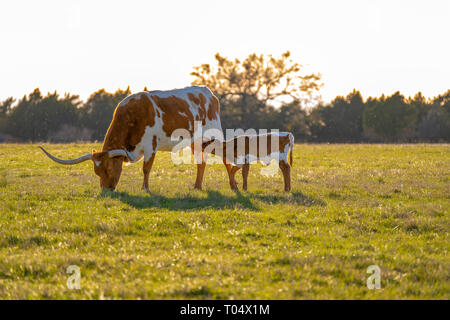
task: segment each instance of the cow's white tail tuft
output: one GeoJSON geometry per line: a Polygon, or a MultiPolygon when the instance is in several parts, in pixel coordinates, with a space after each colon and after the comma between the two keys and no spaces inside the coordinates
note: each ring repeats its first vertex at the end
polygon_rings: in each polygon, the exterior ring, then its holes
{"type": "Polygon", "coordinates": [[[293,164],[293,153],[294,141],[294,137],[292,133],[289,133],[290,145],[289,158],[290,158],[289,160],[291,168],[293,164]]]}

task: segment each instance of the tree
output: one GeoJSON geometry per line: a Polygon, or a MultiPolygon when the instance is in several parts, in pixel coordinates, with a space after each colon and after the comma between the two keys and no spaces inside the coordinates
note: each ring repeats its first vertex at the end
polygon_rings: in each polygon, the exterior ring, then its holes
{"type": "MultiPolygon", "coordinates": [[[[291,107],[297,108],[299,104],[313,101],[313,96],[320,88],[320,74],[301,75],[302,67],[290,59],[290,52],[288,51],[277,57],[251,54],[242,62],[238,59],[231,60],[217,53],[215,57],[217,65],[214,69],[208,64],[197,66],[191,74],[195,79],[191,84],[196,85],[204,85],[209,87],[219,99],[221,104],[221,120],[224,128],[277,128],[276,123],[283,123],[280,119],[281,115],[289,116],[287,109],[291,107]],[[273,101],[278,100],[285,101],[283,112],[274,108],[273,101]]],[[[285,123],[290,119],[284,119],[285,123]]]]}
{"type": "Polygon", "coordinates": [[[345,97],[338,96],[329,105],[319,105],[313,109],[309,117],[311,128],[311,133],[314,138],[319,141],[344,142],[356,142],[362,140],[362,117],[365,106],[360,92],[355,90],[345,97]]]}
{"type": "Polygon", "coordinates": [[[434,103],[426,115],[422,117],[422,118],[418,124],[417,130],[418,138],[429,141],[438,141],[441,139],[450,139],[450,116],[438,103],[434,103]]]}
{"type": "Polygon", "coordinates": [[[408,104],[403,97],[398,91],[391,96],[386,98],[383,96],[378,99],[368,99],[367,106],[363,115],[363,122],[364,130],[367,136],[378,139],[382,139],[393,142],[394,141],[404,140],[414,136],[417,121],[418,111],[414,104],[408,104]]]}
{"type": "Polygon", "coordinates": [[[39,141],[46,140],[50,132],[58,130],[64,124],[75,126],[78,122],[77,113],[77,107],[80,103],[79,97],[67,94],[62,98],[55,92],[44,97],[38,88],[30,94],[22,98],[14,108],[9,112],[7,128],[8,133],[23,140],[39,141]]]}
{"type": "Polygon", "coordinates": [[[289,97],[294,100],[305,100],[305,94],[309,97],[320,88],[319,80],[321,79],[321,74],[315,74],[301,75],[301,65],[292,61],[289,57],[291,52],[287,51],[280,56],[280,58],[276,58],[271,55],[265,56],[263,55],[251,54],[242,62],[238,59],[230,60],[216,52],[215,58],[217,63],[217,71],[213,72],[213,70],[209,64],[205,64],[195,67],[191,75],[197,78],[191,83],[195,85],[206,85],[220,98],[235,98],[241,96],[251,96],[265,103],[281,97],[289,97]]]}
{"type": "Polygon", "coordinates": [[[444,94],[437,96],[433,101],[433,103],[438,103],[444,110],[445,111],[450,114],[450,90],[447,90],[444,94]]]}
{"type": "Polygon", "coordinates": [[[0,103],[0,118],[4,118],[8,115],[11,110],[12,106],[15,101],[16,100],[12,97],[10,97],[0,103]]]}
{"type": "Polygon", "coordinates": [[[92,130],[92,138],[96,140],[102,141],[112,119],[114,111],[118,103],[131,93],[129,86],[126,90],[119,89],[113,94],[106,92],[105,89],[101,89],[93,93],[82,107],[80,111],[82,115],[81,118],[83,125],[92,130]]]}
{"type": "Polygon", "coordinates": [[[418,120],[419,121],[428,114],[431,108],[432,104],[430,104],[427,100],[422,94],[423,93],[419,92],[411,99],[410,97],[407,101],[407,103],[414,105],[414,106],[417,110],[417,114],[418,120]]]}
{"type": "Polygon", "coordinates": [[[309,138],[310,134],[309,126],[307,120],[307,113],[303,107],[300,101],[295,100],[287,104],[283,104],[279,109],[273,111],[274,115],[272,116],[274,120],[271,128],[277,128],[281,131],[287,131],[293,133],[297,141],[305,141],[309,138]]]}
{"type": "Polygon", "coordinates": [[[6,132],[7,128],[7,120],[8,116],[10,113],[12,106],[15,101],[16,100],[11,97],[10,97],[5,100],[1,102],[0,103],[0,133],[5,132],[6,132]]]}
{"type": "Polygon", "coordinates": [[[434,98],[429,109],[428,113],[423,117],[421,119],[418,125],[418,134],[421,139],[437,141],[442,140],[446,141],[450,141],[450,89],[447,92],[434,98]]]}

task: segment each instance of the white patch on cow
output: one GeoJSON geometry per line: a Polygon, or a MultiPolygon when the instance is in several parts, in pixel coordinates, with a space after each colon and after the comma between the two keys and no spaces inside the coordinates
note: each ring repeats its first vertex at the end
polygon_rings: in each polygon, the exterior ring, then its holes
{"type": "Polygon", "coordinates": [[[290,143],[288,143],[287,145],[286,143],[284,150],[284,154],[286,154],[287,155],[289,151],[290,143]]]}
{"type": "Polygon", "coordinates": [[[101,160],[94,160],[94,163],[97,167],[100,166],[101,162],[101,160]]]}
{"type": "MultiPolygon", "coordinates": [[[[154,130],[155,126],[151,127],[150,126],[146,126],[144,134],[141,139],[141,140],[136,146],[133,152],[132,152],[136,159],[141,159],[143,155],[144,156],[144,160],[145,162],[149,160],[149,159],[156,150],[153,150],[153,144],[154,130]]],[[[157,149],[158,145],[156,148],[157,149]]]]}

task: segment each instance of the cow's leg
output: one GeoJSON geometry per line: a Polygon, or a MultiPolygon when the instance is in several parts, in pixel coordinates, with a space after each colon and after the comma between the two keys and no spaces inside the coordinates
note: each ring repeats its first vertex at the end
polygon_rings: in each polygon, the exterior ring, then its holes
{"type": "Polygon", "coordinates": [[[142,189],[147,191],[148,193],[149,191],[149,187],[148,183],[149,179],[149,174],[150,172],[155,158],[156,152],[154,152],[148,160],[143,162],[143,169],[144,179],[142,189]]]}
{"type": "Polygon", "coordinates": [[[206,166],[207,155],[206,153],[202,153],[202,162],[201,164],[197,164],[197,174],[196,181],[194,187],[194,189],[202,190],[202,185],[203,177],[206,166]]]}
{"type": "Polygon", "coordinates": [[[286,191],[290,191],[291,189],[290,167],[284,160],[283,160],[282,159],[279,163],[279,166],[283,174],[284,182],[284,190],[286,191]]]}
{"type": "Polygon", "coordinates": [[[248,176],[250,165],[251,164],[244,164],[242,169],[243,185],[243,190],[247,191],[247,182],[248,176]]]}
{"type": "Polygon", "coordinates": [[[240,170],[242,168],[238,166],[232,166],[231,171],[231,175],[232,175],[234,182],[235,180],[236,172],[240,170]]]}
{"type": "Polygon", "coordinates": [[[233,190],[238,190],[237,184],[234,177],[235,171],[233,174],[233,170],[231,164],[227,163],[226,164],[224,160],[224,164],[226,168],[229,178],[230,188],[233,190]]]}

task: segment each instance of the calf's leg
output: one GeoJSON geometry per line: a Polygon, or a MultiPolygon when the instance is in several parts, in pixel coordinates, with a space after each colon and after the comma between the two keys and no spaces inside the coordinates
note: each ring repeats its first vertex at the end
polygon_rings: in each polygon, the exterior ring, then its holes
{"type": "Polygon", "coordinates": [[[284,190],[286,191],[290,191],[291,189],[291,184],[290,171],[290,167],[286,162],[282,161],[280,161],[279,164],[279,166],[283,174],[284,184],[284,190]]]}
{"type": "Polygon", "coordinates": [[[236,189],[238,188],[237,185],[237,183],[235,179],[237,171],[239,171],[240,167],[236,166],[232,166],[231,170],[231,174],[236,185],[236,189]]]}
{"type": "Polygon", "coordinates": [[[250,164],[244,164],[242,169],[243,183],[243,190],[247,191],[247,180],[249,172],[250,164]]]}
{"type": "Polygon", "coordinates": [[[230,188],[233,190],[238,190],[237,184],[235,180],[235,174],[237,170],[239,170],[239,167],[237,167],[238,169],[234,171],[233,173],[233,171],[235,167],[232,169],[231,164],[225,162],[225,158],[224,160],[224,164],[226,168],[229,178],[230,188]]]}

